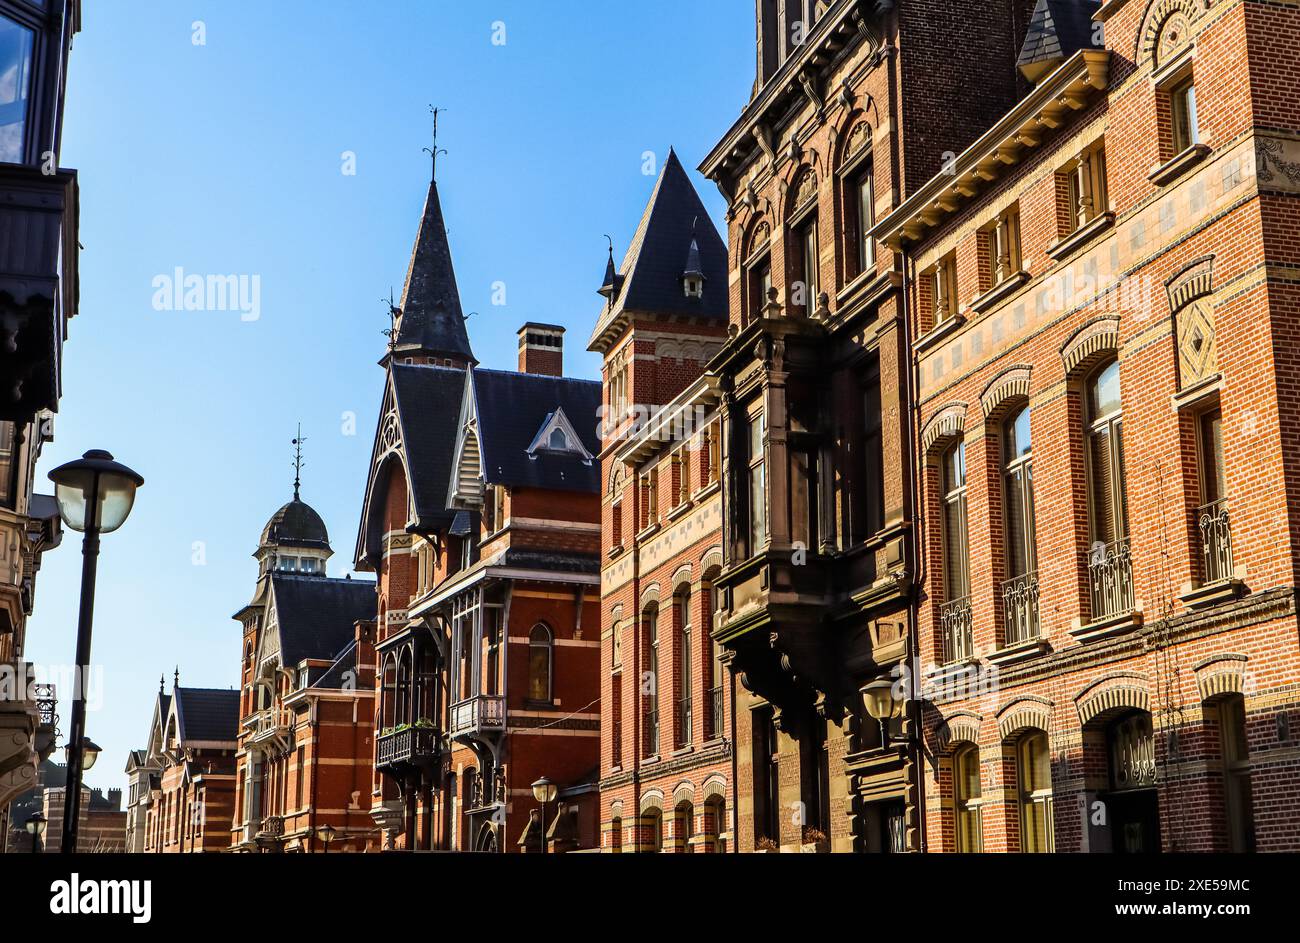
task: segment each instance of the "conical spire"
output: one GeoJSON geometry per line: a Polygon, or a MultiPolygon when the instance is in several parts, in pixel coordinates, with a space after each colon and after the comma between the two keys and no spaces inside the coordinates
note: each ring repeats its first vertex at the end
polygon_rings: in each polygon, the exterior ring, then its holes
{"type": "Polygon", "coordinates": [[[612,303],[618,291],[619,279],[613,253],[613,243],[610,239],[608,259],[603,282],[598,292],[612,303]]]}
{"type": "Polygon", "coordinates": [[[400,303],[393,349],[400,353],[425,353],[439,357],[450,357],[474,361],[465,326],[436,181],[431,181],[400,303]]]}
{"type": "Polygon", "coordinates": [[[688,252],[686,266],[682,276],[704,278],[696,229],[698,218],[692,225],[691,240],[688,252]]]}

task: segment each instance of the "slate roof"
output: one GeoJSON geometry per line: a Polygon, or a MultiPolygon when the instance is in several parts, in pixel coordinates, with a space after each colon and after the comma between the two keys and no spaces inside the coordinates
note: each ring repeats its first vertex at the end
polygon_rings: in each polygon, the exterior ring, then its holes
{"type": "Polygon", "coordinates": [[[375,619],[377,606],[375,584],[367,580],[334,579],[274,572],[271,578],[279,629],[281,665],[295,666],[305,659],[333,660],[355,636],[355,622],[375,619]]]}
{"type": "Polygon", "coordinates": [[[1094,48],[1094,24],[1092,17],[1101,5],[1100,0],[1038,0],[1032,16],[1025,40],[1017,60],[1017,66],[1033,82],[1082,48],[1094,48]]]}
{"type": "Polygon", "coordinates": [[[175,707],[177,718],[177,735],[180,742],[209,741],[236,741],[239,716],[239,692],[235,690],[192,688],[179,687],[174,689],[175,707]]]}
{"type": "Polygon", "coordinates": [[[329,543],[327,529],[320,515],[308,505],[296,497],[273,515],[264,528],[260,540],[262,546],[296,547],[329,549],[329,543]]]}
{"type": "Polygon", "coordinates": [[[601,452],[598,428],[601,388],[597,381],[481,369],[473,370],[473,387],[483,479],[486,483],[564,491],[599,492],[599,460],[585,461],[580,455],[539,451],[532,458],[526,452],[545,422],[558,408],[563,410],[588,452],[595,457],[601,452]]]}
{"type": "MultiPolygon", "coordinates": [[[[354,637],[344,649],[337,655],[333,664],[310,683],[312,688],[337,690],[342,689],[349,679],[349,672],[355,672],[357,667],[356,652],[356,641],[354,637]]],[[[355,684],[355,674],[352,679],[355,684]]]]}
{"type": "Polygon", "coordinates": [[[460,301],[436,182],[431,182],[403,289],[395,347],[397,351],[424,351],[473,359],[460,301]]]}
{"type": "Polygon", "coordinates": [[[727,249],[676,153],[671,149],[619,272],[622,283],[612,305],[608,303],[598,319],[588,349],[600,350],[605,332],[628,312],[727,320],[729,316],[727,249]],[[706,280],[701,298],[686,298],[681,278],[695,261],[706,280]],[[691,248],[693,235],[698,247],[698,261],[693,258],[691,248]]]}
{"type": "Polygon", "coordinates": [[[408,464],[417,518],[425,524],[446,523],[452,519],[445,504],[454,458],[454,444],[457,437],[467,371],[456,368],[394,364],[392,370],[397,406],[402,422],[403,444],[408,464]]]}

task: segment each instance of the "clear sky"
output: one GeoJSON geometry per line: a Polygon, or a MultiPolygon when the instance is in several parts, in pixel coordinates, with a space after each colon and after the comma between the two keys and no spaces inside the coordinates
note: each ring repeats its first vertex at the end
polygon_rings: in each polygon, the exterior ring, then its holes
{"type": "MultiPolygon", "coordinates": [[[[484,367],[515,369],[517,327],[532,319],[567,326],[566,372],[595,379],[599,360],[584,350],[596,313],[609,233],[620,261],[654,183],[654,175],[671,145],[692,170],[738,115],[753,82],[754,0],[515,0],[511,2],[288,0],[91,0],[72,52],[62,163],[80,170],[81,296],[65,350],[64,397],[38,476],[88,449],[104,447],[147,479],[130,520],[102,542],[93,652],[103,682],[87,733],[106,750],[87,783],[124,786],[126,753],[144,745],[159,677],[179,665],[182,686],[236,687],[240,632],[230,616],[251,597],[257,572],[251,555],[267,518],[292,495],[291,439],[300,420],[307,438],[303,496],[327,522],[333,548],[332,577],[349,572],[382,386],[386,296],[401,289],[429,176],[430,103],[441,106],[438,179],[471,343],[484,367]],[[188,274],[256,277],[261,290],[256,321],[235,310],[156,310],[155,277],[188,274]],[[495,282],[505,283],[507,305],[493,306],[495,282]]],[[[26,657],[40,665],[67,666],[74,656],[81,535],[68,533],[40,570],[26,657]]],[[[721,230],[722,199],[711,182],[692,175],[721,230]]],[[[65,736],[70,702],[59,703],[65,736]]]]}

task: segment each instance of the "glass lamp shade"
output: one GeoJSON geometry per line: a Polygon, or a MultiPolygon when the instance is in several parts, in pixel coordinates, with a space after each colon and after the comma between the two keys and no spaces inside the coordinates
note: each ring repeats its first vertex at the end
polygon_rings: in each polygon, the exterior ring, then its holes
{"type": "Polygon", "coordinates": [[[85,453],[82,458],[65,464],[51,471],[48,476],[56,486],[56,499],[64,524],[74,531],[85,532],[90,523],[96,523],[100,533],[111,533],[120,527],[132,510],[136,489],[143,484],[143,478],[127,467],[115,461],[110,453],[102,450],[92,450],[85,453]],[[92,516],[88,508],[97,477],[99,488],[96,513],[92,516]]]}
{"type": "Polygon", "coordinates": [[[317,836],[323,843],[327,845],[333,841],[336,836],[336,829],[329,825],[324,825],[317,828],[316,832],[317,836]]]}
{"type": "Polygon", "coordinates": [[[532,784],[532,789],[535,799],[540,803],[547,804],[554,801],[558,793],[558,787],[548,779],[543,777],[532,784]]]}
{"type": "Polygon", "coordinates": [[[43,837],[47,826],[47,819],[42,813],[38,812],[30,816],[26,821],[25,825],[27,833],[39,837],[43,837]]]}
{"type": "MultiPolygon", "coordinates": [[[[101,747],[88,738],[82,738],[82,766],[83,772],[88,771],[94,766],[101,752],[101,747]]],[[[70,757],[71,746],[69,745],[65,747],[65,753],[70,757]]]]}
{"type": "Polygon", "coordinates": [[[871,682],[862,688],[861,693],[866,711],[874,720],[883,721],[893,716],[900,705],[895,699],[893,689],[893,683],[885,678],[871,682]]]}

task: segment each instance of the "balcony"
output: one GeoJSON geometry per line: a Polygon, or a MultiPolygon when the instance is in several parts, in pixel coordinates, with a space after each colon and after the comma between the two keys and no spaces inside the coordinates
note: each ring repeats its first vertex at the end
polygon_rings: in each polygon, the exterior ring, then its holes
{"type": "Polygon", "coordinates": [[[1124,538],[1108,544],[1098,544],[1089,552],[1087,560],[1092,622],[1096,623],[1123,617],[1134,609],[1134,587],[1130,552],[1128,540],[1124,538]]]}
{"type": "Polygon", "coordinates": [[[940,608],[939,614],[943,664],[949,664],[969,660],[974,657],[973,631],[973,620],[970,596],[966,596],[944,603],[940,608]]]}
{"type": "Polygon", "coordinates": [[[278,744],[282,746],[292,741],[294,721],[292,712],[283,708],[268,708],[256,712],[245,718],[243,724],[248,736],[248,741],[252,746],[270,743],[278,744]]]}
{"type": "Polygon", "coordinates": [[[451,706],[451,736],[456,738],[465,737],[478,737],[488,734],[504,732],[506,717],[505,701],[503,697],[494,695],[477,695],[451,706]]]}
{"type": "Polygon", "coordinates": [[[1004,628],[1003,635],[1003,647],[1011,647],[1032,641],[1040,637],[1039,602],[1039,588],[1036,571],[1005,581],[1001,584],[1004,628]]]}
{"type": "Polygon", "coordinates": [[[1201,536],[1205,585],[1211,585],[1231,581],[1235,575],[1233,560],[1229,517],[1226,501],[1222,500],[1202,506],[1196,515],[1201,536]]]}
{"type": "Polygon", "coordinates": [[[382,733],[376,740],[376,766],[381,772],[400,773],[416,769],[428,769],[436,764],[440,755],[441,732],[432,726],[411,726],[382,733]]]}

